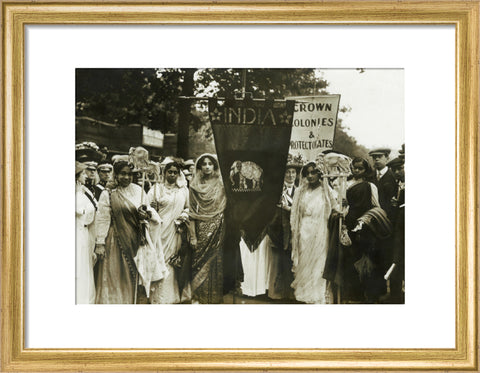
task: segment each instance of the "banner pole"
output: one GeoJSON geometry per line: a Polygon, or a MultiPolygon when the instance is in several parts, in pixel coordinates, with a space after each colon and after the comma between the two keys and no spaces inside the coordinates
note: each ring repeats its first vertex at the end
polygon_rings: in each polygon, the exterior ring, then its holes
{"type": "Polygon", "coordinates": [[[243,68],[242,71],[242,98],[244,99],[246,95],[246,74],[247,76],[246,68],[243,68]]]}

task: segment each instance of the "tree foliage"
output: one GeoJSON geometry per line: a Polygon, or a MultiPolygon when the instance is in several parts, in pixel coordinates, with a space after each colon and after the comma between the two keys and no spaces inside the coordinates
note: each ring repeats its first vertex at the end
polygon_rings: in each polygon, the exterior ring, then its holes
{"type": "MultiPolygon", "coordinates": [[[[167,133],[181,133],[187,127],[187,141],[191,142],[190,147],[194,157],[198,151],[212,148],[213,136],[206,112],[206,102],[192,101],[189,112],[179,115],[179,97],[185,88],[193,85],[193,95],[203,97],[222,97],[241,96],[245,85],[245,92],[250,92],[254,98],[265,98],[282,99],[286,97],[322,94],[328,94],[328,83],[311,69],[195,69],[192,75],[192,69],[76,69],[76,115],[91,117],[97,120],[122,125],[137,123],[167,133]],[[203,142],[210,143],[204,146],[194,143],[203,142]]],[[[355,142],[339,121],[335,136],[335,149],[351,156],[366,154],[366,149],[355,142]]]]}

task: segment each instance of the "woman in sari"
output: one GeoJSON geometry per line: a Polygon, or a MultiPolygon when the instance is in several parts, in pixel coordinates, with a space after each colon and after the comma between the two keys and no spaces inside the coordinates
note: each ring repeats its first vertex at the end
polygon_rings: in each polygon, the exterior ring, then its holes
{"type": "Polygon", "coordinates": [[[181,166],[175,162],[170,162],[165,165],[164,172],[164,183],[157,183],[149,190],[148,197],[150,204],[158,213],[162,220],[162,224],[159,231],[165,259],[168,270],[168,275],[160,281],[152,284],[150,296],[151,303],[158,304],[167,304],[178,303],[188,297],[188,293],[180,296],[177,276],[174,268],[170,263],[173,258],[178,254],[182,244],[181,234],[180,233],[181,225],[188,220],[188,191],[185,178],[181,174],[181,166]]]}
{"type": "Polygon", "coordinates": [[[193,249],[192,270],[192,280],[191,285],[193,302],[213,304],[223,303],[223,248],[225,232],[224,215],[226,204],[226,198],[217,160],[215,155],[209,154],[204,154],[197,159],[193,178],[190,184],[190,243],[193,249]]]}
{"type": "Polygon", "coordinates": [[[94,221],[96,209],[96,202],[91,192],[85,188],[86,172],[85,173],[86,165],[76,162],[76,224],[76,304],[92,304],[95,300],[95,289],[93,269],[95,258],[94,248],[95,244],[94,221]]]}
{"type": "Polygon", "coordinates": [[[341,297],[343,302],[358,303],[372,302],[376,298],[384,293],[384,283],[380,269],[380,267],[373,269],[368,276],[364,276],[359,273],[359,264],[366,263],[365,260],[359,261],[363,257],[368,258],[368,263],[375,266],[380,259],[380,253],[375,247],[375,238],[370,230],[366,225],[363,229],[359,229],[358,225],[359,219],[372,209],[380,207],[377,187],[370,181],[374,172],[366,159],[358,158],[353,159],[351,167],[353,177],[347,184],[346,200],[344,204],[348,209],[345,219],[345,224],[352,242],[351,246],[344,246],[344,278],[341,297]]]}
{"type": "Polygon", "coordinates": [[[336,201],[328,184],[321,181],[321,172],[313,161],[303,166],[301,184],[294,196],[291,211],[292,241],[292,256],[294,279],[292,286],[296,300],[307,303],[325,304],[332,303],[331,287],[323,276],[329,241],[328,220],[336,201]]]}
{"type": "Polygon", "coordinates": [[[129,304],[136,303],[137,293],[137,286],[143,279],[143,285],[148,289],[150,280],[158,280],[163,278],[166,269],[161,254],[149,258],[148,262],[138,259],[147,257],[141,254],[148,248],[152,248],[153,244],[150,235],[155,236],[161,221],[155,210],[142,204],[142,190],[140,186],[132,183],[133,175],[131,165],[123,160],[114,163],[114,173],[117,184],[117,189],[103,191],[100,197],[96,225],[96,246],[95,251],[100,260],[97,282],[96,304],[129,304]]]}

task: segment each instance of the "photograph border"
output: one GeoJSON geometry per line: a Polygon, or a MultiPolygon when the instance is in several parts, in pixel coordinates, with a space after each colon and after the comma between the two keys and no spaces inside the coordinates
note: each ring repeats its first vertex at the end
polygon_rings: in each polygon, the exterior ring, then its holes
{"type": "Polygon", "coordinates": [[[317,369],[340,370],[355,369],[380,370],[474,370],[478,368],[477,269],[478,217],[478,184],[479,22],[479,1],[393,2],[348,1],[344,2],[246,2],[240,3],[220,2],[174,2],[153,4],[135,3],[64,3],[46,2],[24,3],[3,1],[2,6],[3,49],[2,202],[2,256],[1,371],[145,371],[174,370],[310,370],[317,369]],[[116,24],[170,24],[187,25],[210,24],[255,24],[416,25],[454,25],[456,29],[456,114],[455,201],[456,305],[455,348],[449,349],[33,349],[25,348],[25,87],[25,26],[40,24],[58,25],[73,24],[111,25],[116,24]]]}

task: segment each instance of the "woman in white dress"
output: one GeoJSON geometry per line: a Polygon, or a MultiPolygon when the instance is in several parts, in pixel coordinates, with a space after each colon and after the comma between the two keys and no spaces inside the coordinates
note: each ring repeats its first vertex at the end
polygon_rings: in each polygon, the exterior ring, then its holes
{"type": "Polygon", "coordinates": [[[94,253],[95,241],[94,223],[96,208],[96,202],[91,192],[86,190],[85,185],[86,175],[85,171],[86,167],[83,163],[76,162],[76,257],[76,304],[93,304],[95,300],[95,289],[93,269],[96,257],[94,253]]]}
{"type": "Polygon", "coordinates": [[[294,280],[291,286],[294,290],[295,299],[302,302],[324,304],[332,303],[333,299],[330,286],[323,276],[324,267],[328,249],[329,233],[327,223],[332,210],[336,203],[328,183],[323,183],[321,179],[321,172],[313,161],[303,167],[301,184],[294,196],[291,212],[292,242],[292,256],[294,280]]]}
{"type": "Polygon", "coordinates": [[[184,288],[185,292],[180,296],[178,284],[174,267],[170,263],[171,259],[178,254],[182,244],[181,235],[179,231],[181,224],[186,222],[188,219],[189,192],[186,186],[186,181],[184,177],[181,173],[181,166],[175,162],[171,162],[165,165],[164,172],[164,183],[157,183],[149,190],[148,197],[150,204],[158,213],[162,220],[162,224],[159,231],[165,259],[168,270],[168,275],[160,281],[152,284],[150,295],[150,301],[154,304],[167,304],[178,303],[185,300],[189,297],[188,292],[188,286],[184,288]]]}

